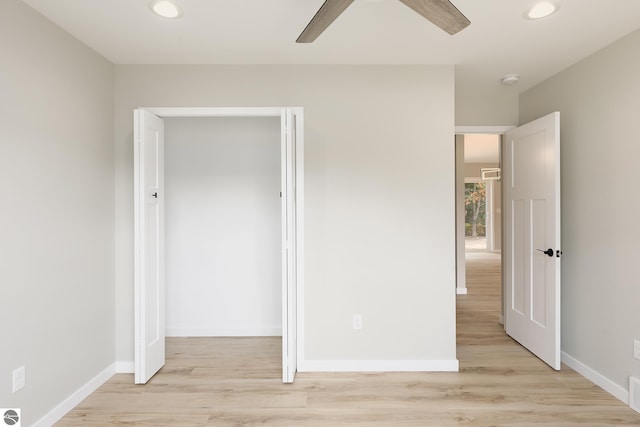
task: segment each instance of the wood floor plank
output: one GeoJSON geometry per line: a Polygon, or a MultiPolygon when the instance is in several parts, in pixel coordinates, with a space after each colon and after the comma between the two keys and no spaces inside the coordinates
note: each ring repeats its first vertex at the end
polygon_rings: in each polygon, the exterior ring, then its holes
{"type": "Polygon", "coordinates": [[[458,296],[457,316],[459,373],[299,373],[294,384],[281,384],[280,339],[267,337],[247,338],[167,338],[167,364],[146,386],[133,385],[133,375],[117,374],[55,425],[60,427],[75,426],[154,426],[188,427],[209,426],[319,426],[430,426],[445,427],[454,426],[567,427],[640,426],[640,415],[566,366],[559,373],[553,370],[507,336],[498,321],[500,306],[500,265],[499,256],[475,252],[467,261],[467,286],[470,294],[458,296]]]}

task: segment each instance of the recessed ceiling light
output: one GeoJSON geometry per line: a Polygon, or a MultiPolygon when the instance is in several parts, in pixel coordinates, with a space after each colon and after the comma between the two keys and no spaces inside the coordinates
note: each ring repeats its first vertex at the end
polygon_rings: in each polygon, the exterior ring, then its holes
{"type": "Polygon", "coordinates": [[[551,15],[557,11],[559,7],[553,3],[547,1],[543,1],[538,3],[529,10],[525,15],[530,19],[538,19],[546,17],[551,15]]]}
{"type": "Polygon", "coordinates": [[[506,86],[512,85],[517,83],[521,77],[517,74],[510,74],[503,76],[501,79],[501,83],[506,86]]]}
{"type": "Polygon", "coordinates": [[[182,15],[182,11],[180,7],[174,2],[169,0],[155,0],[150,3],[150,7],[153,12],[161,17],[173,19],[178,18],[182,15]]]}

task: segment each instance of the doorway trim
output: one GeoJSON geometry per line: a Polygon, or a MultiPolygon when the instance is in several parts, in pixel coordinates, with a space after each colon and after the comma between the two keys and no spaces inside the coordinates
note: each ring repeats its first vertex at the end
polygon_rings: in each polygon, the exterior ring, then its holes
{"type": "MultiPolygon", "coordinates": [[[[295,277],[295,287],[296,295],[293,303],[296,314],[295,331],[295,337],[288,337],[295,340],[295,346],[298,360],[304,360],[304,240],[304,111],[303,107],[137,107],[136,110],[144,110],[161,118],[204,118],[227,117],[281,117],[285,111],[291,111],[295,116],[296,121],[295,132],[296,147],[295,154],[295,185],[294,192],[296,221],[295,222],[295,256],[296,260],[295,277]]],[[[282,312],[287,311],[291,308],[283,305],[282,312]]],[[[280,167],[287,168],[287,164],[280,167]]],[[[135,198],[140,196],[136,193],[135,198]]]]}
{"type": "Polygon", "coordinates": [[[455,134],[495,134],[504,135],[509,131],[516,128],[518,126],[455,126],[455,134]]]}

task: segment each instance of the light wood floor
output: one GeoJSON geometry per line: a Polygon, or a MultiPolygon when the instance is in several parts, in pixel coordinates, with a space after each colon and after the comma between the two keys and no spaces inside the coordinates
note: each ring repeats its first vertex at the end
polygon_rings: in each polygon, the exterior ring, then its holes
{"type": "Polygon", "coordinates": [[[640,415],[565,366],[561,372],[554,372],[516,343],[506,337],[498,322],[500,265],[498,257],[475,253],[468,256],[468,295],[458,297],[458,356],[461,368],[460,373],[421,373],[321,374],[299,373],[293,386],[280,383],[280,340],[271,338],[223,338],[167,339],[167,365],[146,386],[134,386],[132,375],[116,375],[57,424],[57,426],[210,426],[472,426],[640,426],[640,415]]]}

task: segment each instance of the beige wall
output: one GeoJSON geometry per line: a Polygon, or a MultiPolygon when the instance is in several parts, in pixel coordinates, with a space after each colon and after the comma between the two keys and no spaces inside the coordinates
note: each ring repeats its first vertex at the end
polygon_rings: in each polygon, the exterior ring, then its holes
{"type": "Polygon", "coordinates": [[[518,95],[515,91],[516,87],[503,87],[497,84],[496,87],[491,91],[487,93],[480,93],[476,92],[472,89],[457,87],[455,101],[455,122],[456,126],[514,126],[518,124],[518,95]]]}
{"type": "Polygon", "coordinates": [[[556,110],[561,112],[562,231],[562,350],[602,375],[623,389],[628,390],[628,375],[640,376],[640,361],[632,357],[633,339],[640,339],[640,287],[637,282],[640,275],[640,250],[638,226],[640,200],[637,196],[637,164],[640,154],[636,125],[640,116],[640,30],[628,36],[524,93],[520,101],[520,122],[524,123],[556,110]]]}
{"type": "Polygon", "coordinates": [[[306,359],[310,361],[354,360],[455,360],[454,155],[454,78],[452,66],[124,66],[116,66],[116,135],[117,307],[117,358],[122,361],[133,361],[133,209],[132,152],[133,108],[141,106],[299,106],[305,108],[305,263],[306,359]],[[352,331],[352,314],[362,314],[363,330],[352,331]]]}
{"type": "Polygon", "coordinates": [[[0,195],[0,293],[2,304],[0,311],[0,406],[22,408],[24,426],[31,425],[115,361],[114,242],[113,65],[17,0],[3,0],[0,16],[0,195]],[[22,365],[26,365],[26,388],[11,394],[11,372],[22,365]]]}
{"type": "Polygon", "coordinates": [[[503,226],[502,219],[502,182],[500,181],[493,180],[488,182],[492,192],[492,203],[491,210],[492,214],[491,221],[492,231],[493,229],[492,241],[489,245],[489,250],[496,251],[501,251],[502,245],[502,230],[503,226]]]}
{"type": "Polygon", "coordinates": [[[465,244],[465,216],[466,212],[465,201],[465,163],[464,165],[465,136],[461,134],[455,134],[455,160],[456,178],[455,182],[456,204],[456,286],[459,292],[466,293],[466,262],[465,255],[466,251],[465,244]]]}

